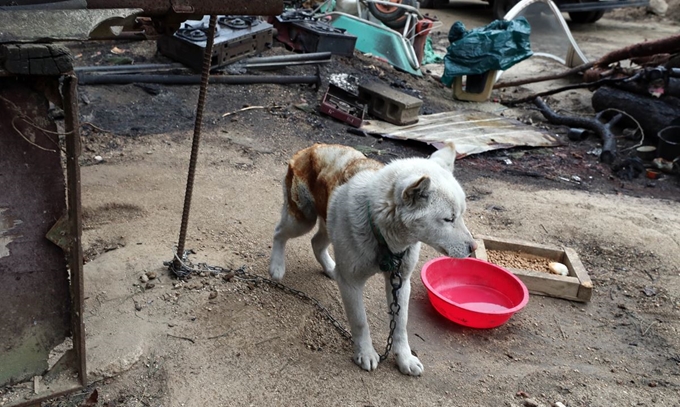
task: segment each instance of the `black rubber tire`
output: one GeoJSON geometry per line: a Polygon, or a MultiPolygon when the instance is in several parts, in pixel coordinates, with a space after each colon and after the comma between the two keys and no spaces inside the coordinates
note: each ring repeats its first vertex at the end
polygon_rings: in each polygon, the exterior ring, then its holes
{"type": "Polygon", "coordinates": [[[402,17],[396,20],[383,22],[383,24],[390,28],[396,30],[400,31],[399,30],[403,29],[406,23],[406,16],[402,16],[402,17]]]}
{"type": "Polygon", "coordinates": [[[594,23],[603,17],[605,10],[597,10],[595,11],[571,12],[568,13],[572,22],[578,24],[583,24],[594,23]]]}
{"type": "MultiPolygon", "coordinates": [[[[389,27],[391,25],[387,24],[398,20],[403,17],[406,12],[406,10],[402,8],[396,7],[394,11],[389,13],[385,13],[379,10],[377,4],[370,2],[368,4],[368,8],[371,14],[373,15],[382,22],[389,27]]],[[[418,7],[417,0],[401,0],[401,4],[418,7]]],[[[406,23],[402,22],[401,27],[406,23]]]]}
{"type": "Polygon", "coordinates": [[[497,20],[502,20],[506,13],[520,1],[518,0],[493,0],[493,2],[490,2],[492,9],[493,18],[497,20]]]}
{"type": "Polygon", "coordinates": [[[420,8],[433,9],[435,9],[443,7],[449,4],[449,0],[419,0],[420,6],[420,8]]]}

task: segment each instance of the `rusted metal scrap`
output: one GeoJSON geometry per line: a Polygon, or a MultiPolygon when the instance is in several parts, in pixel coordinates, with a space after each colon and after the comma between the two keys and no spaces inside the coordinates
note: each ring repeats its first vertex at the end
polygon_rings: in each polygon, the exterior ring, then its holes
{"type": "MultiPolygon", "coordinates": [[[[10,2],[0,2],[0,9],[5,17],[1,25],[4,29],[0,34],[0,41],[8,42],[23,41],[39,41],[45,39],[38,36],[32,36],[25,24],[13,24],[13,21],[36,20],[46,36],[51,38],[55,31],[59,31],[51,21],[56,20],[58,25],[67,25],[76,22],[96,25],[86,31],[94,38],[111,38],[110,26],[123,26],[122,36],[143,38],[153,37],[160,34],[173,34],[184,20],[195,20],[207,15],[279,15],[283,10],[283,0],[231,0],[227,1],[215,0],[71,0],[64,1],[52,0],[18,0],[10,2]],[[107,11],[116,10],[121,12],[105,17],[107,11]],[[100,13],[102,18],[98,19],[100,13]]],[[[66,32],[72,33],[72,28],[61,34],[62,38],[66,32]]],[[[79,30],[74,31],[80,36],[79,30]]]]}
{"type": "Polygon", "coordinates": [[[610,64],[616,63],[627,59],[640,61],[646,64],[655,59],[660,60],[660,56],[674,54],[680,52],[680,34],[653,41],[648,41],[631,45],[611,52],[606,54],[593,63],[592,67],[584,71],[583,81],[588,82],[599,79],[608,72],[610,64]]]}
{"type": "Polygon", "coordinates": [[[144,15],[153,16],[159,16],[173,13],[184,14],[210,15],[227,14],[254,15],[275,15],[283,12],[283,0],[260,0],[256,1],[248,0],[231,0],[227,1],[221,0],[87,0],[87,9],[137,8],[144,9],[144,15]]]}
{"type": "Polygon", "coordinates": [[[680,35],[672,36],[653,41],[648,41],[631,45],[608,53],[595,61],[584,64],[559,73],[530,78],[524,78],[512,81],[501,82],[494,85],[494,89],[510,87],[558,79],[570,76],[579,73],[584,72],[584,82],[592,82],[601,78],[604,71],[608,70],[608,66],[613,63],[628,59],[644,58],[654,56],[660,54],[674,54],[680,52],[680,35]]]}
{"type": "Polygon", "coordinates": [[[653,55],[641,57],[631,58],[631,62],[637,65],[645,67],[650,66],[648,67],[653,67],[661,65],[668,63],[672,56],[670,53],[661,53],[653,55]]]}
{"type": "MultiPolygon", "coordinates": [[[[195,85],[201,83],[201,75],[152,75],[130,74],[116,74],[98,75],[79,73],[78,76],[80,85],[101,85],[120,84],[143,83],[177,85],[195,85]]],[[[317,74],[315,75],[214,75],[209,78],[210,84],[307,84],[314,85],[318,88],[321,83],[321,77],[317,74]]]]}
{"type": "Polygon", "coordinates": [[[51,385],[32,388],[31,393],[22,396],[14,406],[39,405],[41,401],[77,390],[86,384],[85,334],[83,325],[82,222],[81,218],[79,157],[80,145],[77,86],[70,58],[62,49],[50,44],[18,44],[2,48],[5,57],[0,85],[0,162],[5,170],[0,175],[0,263],[0,293],[3,297],[4,311],[0,320],[0,386],[42,376],[41,381],[51,385]],[[64,110],[63,146],[55,123],[48,113],[48,101],[64,110]],[[48,363],[56,345],[61,344],[67,336],[72,336],[73,344],[54,364],[48,363]],[[61,246],[53,245],[45,236],[51,232],[57,232],[61,246]],[[62,158],[66,159],[66,180],[62,167],[62,158]],[[57,227],[50,227],[59,218],[63,219],[57,227]]]}
{"type": "Polygon", "coordinates": [[[596,89],[606,85],[616,87],[647,96],[659,97],[663,95],[680,96],[680,68],[667,68],[663,66],[647,67],[640,69],[626,68],[615,66],[602,71],[592,71],[590,76],[584,76],[585,82],[551,89],[526,96],[521,98],[509,99],[502,99],[501,103],[510,106],[533,101],[536,97],[549,96],[569,90],[583,88],[596,89]]]}
{"type": "Polygon", "coordinates": [[[502,99],[501,103],[505,105],[512,106],[519,104],[533,101],[537,98],[544,96],[548,96],[570,90],[586,88],[596,88],[606,84],[614,84],[634,80],[635,76],[628,77],[624,76],[622,77],[611,77],[613,78],[606,77],[595,81],[576,84],[547,90],[529,95],[525,97],[513,99],[502,99]]]}
{"type": "Polygon", "coordinates": [[[611,165],[615,161],[617,152],[616,140],[611,129],[615,125],[622,119],[623,115],[619,114],[615,115],[607,124],[603,123],[596,119],[591,119],[579,117],[565,116],[557,114],[544,102],[542,98],[538,97],[534,99],[534,103],[539,109],[543,115],[551,124],[564,125],[572,127],[583,128],[596,132],[602,140],[602,151],[599,157],[601,162],[611,165]]]}
{"type": "Polygon", "coordinates": [[[594,62],[594,68],[605,67],[612,63],[618,62],[623,60],[651,56],[666,53],[672,54],[680,52],[680,34],[653,41],[647,41],[631,45],[611,52],[606,54],[594,62]]]}

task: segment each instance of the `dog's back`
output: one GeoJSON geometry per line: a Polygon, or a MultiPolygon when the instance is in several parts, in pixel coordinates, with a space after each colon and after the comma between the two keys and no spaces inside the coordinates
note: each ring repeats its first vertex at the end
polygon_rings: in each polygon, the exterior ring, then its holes
{"type": "Polygon", "coordinates": [[[366,170],[377,170],[383,167],[382,163],[365,157],[362,153],[351,147],[336,145],[315,144],[295,154],[289,162],[288,169],[285,179],[285,197],[290,215],[300,221],[314,221],[318,215],[325,221],[327,217],[327,209],[330,196],[336,187],[343,184],[359,172],[366,170]]]}

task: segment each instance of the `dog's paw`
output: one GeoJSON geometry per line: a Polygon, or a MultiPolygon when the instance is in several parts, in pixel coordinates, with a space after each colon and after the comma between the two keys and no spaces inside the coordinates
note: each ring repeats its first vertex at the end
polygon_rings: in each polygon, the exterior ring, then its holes
{"type": "Polygon", "coordinates": [[[325,269],[323,272],[324,275],[333,280],[335,280],[336,276],[335,269],[334,267],[331,269],[325,269]]]}
{"type": "Polygon", "coordinates": [[[334,260],[326,253],[321,259],[320,262],[321,265],[324,273],[328,276],[330,276],[334,275],[335,268],[336,264],[334,260]]]}
{"type": "Polygon", "coordinates": [[[397,354],[396,356],[397,364],[401,373],[413,376],[419,376],[423,373],[424,369],[423,365],[417,357],[410,354],[403,355],[397,354]]]}
{"type": "Polygon", "coordinates": [[[285,264],[274,262],[272,261],[269,268],[269,273],[272,280],[277,281],[281,281],[285,273],[285,264]]]}
{"type": "Polygon", "coordinates": [[[357,351],[354,356],[354,362],[358,365],[363,369],[367,371],[372,371],[376,369],[379,363],[379,355],[372,346],[366,351],[357,351]]]}

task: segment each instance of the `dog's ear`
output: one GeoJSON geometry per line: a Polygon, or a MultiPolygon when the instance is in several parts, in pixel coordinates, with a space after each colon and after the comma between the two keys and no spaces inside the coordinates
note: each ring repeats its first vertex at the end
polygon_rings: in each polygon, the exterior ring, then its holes
{"type": "Polygon", "coordinates": [[[445,146],[437,151],[431,155],[430,159],[434,161],[444,168],[452,172],[453,172],[456,155],[456,148],[454,142],[447,142],[445,146]]]}
{"type": "Polygon", "coordinates": [[[402,200],[408,205],[415,205],[422,201],[426,201],[429,197],[429,193],[431,182],[430,178],[426,176],[422,176],[414,181],[411,179],[407,186],[404,189],[402,193],[402,200]]]}

